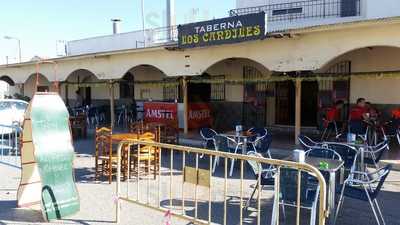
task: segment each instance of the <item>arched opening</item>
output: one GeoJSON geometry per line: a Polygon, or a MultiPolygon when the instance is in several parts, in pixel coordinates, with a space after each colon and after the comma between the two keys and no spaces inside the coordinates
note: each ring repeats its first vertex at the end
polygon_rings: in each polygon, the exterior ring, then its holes
{"type": "Polygon", "coordinates": [[[331,73],[341,75],[345,74],[350,75],[348,79],[344,80],[342,79],[329,81],[325,81],[324,86],[326,98],[333,102],[337,100],[344,100],[350,104],[350,106],[356,102],[357,98],[363,97],[373,104],[382,114],[383,118],[388,118],[392,109],[397,108],[400,103],[400,97],[397,90],[400,85],[400,64],[397,62],[400,57],[400,48],[387,46],[368,46],[364,48],[355,49],[338,56],[327,63],[323,67],[316,72],[321,73],[331,73]]]}
{"type": "Polygon", "coordinates": [[[122,101],[126,101],[130,99],[134,99],[137,101],[146,101],[150,100],[155,101],[172,101],[176,98],[180,98],[177,96],[172,96],[174,92],[170,93],[165,91],[165,83],[169,81],[165,73],[153,65],[149,65],[138,65],[133,67],[127,71],[119,82],[120,98],[122,101]]]}
{"type": "Polygon", "coordinates": [[[40,74],[33,73],[35,74],[31,74],[25,82],[24,85],[24,95],[30,97],[28,98],[32,98],[32,97],[36,91],[41,92],[46,92],[51,91],[51,83],[47,78],[47,77],[42,74],[38,73],[40,74]],[[35,87],[37,88],[35,91],[35,87]]]}
{"type": "Polygon", "coordinates": [[[190,92],[210,92],[207,95],[199,94],[206,102],[210,106],[213,124],[211,125],[218,130],[232,130],[236,124],[240,124],[247,128],[256,126],[258,127],[268,125],[274,123],[274,104],[272,104],[272,100],[268,95],[273,87],[266,79],[273,74],[265,66],[253,60],[245,58],[228,58],[217,62],[204,71],[204,74],[200,77],[195,77],[190,81],[195,83],[193,89],[189,84],[188,96],[196,95],[190,92]],[[261,81],[255,82],[257,80],[261,81]]]}
{"type": "Polygon", "coordinates": [[[13,80],[8,76],[5,75],[0,77],[0,99],[4,98],[8,98],[12,96],[14,93],[12,92],[15,92],[13,86],[14,88],[15,84],[13,80]]]}
{"type": "Polygon", "coordinates": [[[80,107],[85,106],[96,105],[103,100],[108,100],[108,92],[104,90],[105,85],[97,78],[95,74],[88,70],[84,69],[78,69],[69,74],[63,86],[64,88],[62,89],[64,93],[62,95],[65,99],[67,105],[74,107],[80,107]]]}
{"type": "Polygon", "coordinates": [[[116,116],[119,117],[117,123],[122,124],[127,124],[123,121],[130,119],[125,117],[124,110],[128,110],[127,114],[134,119],[147,119],[144,113],[145,107],[151,103],[153,108],[162,107],[164,104],[170,102],[174,102],[179,99],[179,85],[170,85],[171,80],[177,80],[174,78],[168,78],[165,73],[153,65],[142,64],[130,68],[118,82],[119,88],[116,87],[119,92],[119,97],[116,104],[116,116]]]}

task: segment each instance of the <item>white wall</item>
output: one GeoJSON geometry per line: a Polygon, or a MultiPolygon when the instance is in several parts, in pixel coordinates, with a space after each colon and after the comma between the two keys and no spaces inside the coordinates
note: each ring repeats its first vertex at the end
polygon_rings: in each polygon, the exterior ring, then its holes
{"type": "Polygon", "coordinates": [[[366,14],[367,18],[377,18],[388,17],[399,16],[400,14],[400,1],[398,0],[361,0],[366,3],[365,4],[366,10],[366,14]]]}
{"type": "Polygon", "coordinates": [[[120,33],[113,35],[109,35],[78,40],[75,40],[67,42],[67,55],[77,55],[110,51],[114,51],[128,49],[132,49],[155,46],[162,44],[167,42],[168,37],[177,37],[176,30],[168,30],[161,28],[163,29],[149,29],[145,31],[144,35],[142,30],[124,33],[120,33]]]}
{"type": "MultiPolygon", "coordinates": [[[[389,71],[400,71],[400,48],[388,47],[373,47],[371,48],[364,48],[355,50],[338,57],[323,68],[318,72],[324,72],[330,68],[333,65],[342,61],[351,61],[351,69],[353,73],[355,73],[389,71]]],[[[400,77],[387,78],[377,76],[372,78],[360,77],[361,78],[353,77],[351,78],[350,89],[350,102],[355,103],[358,97],[363,97],[369,101],[380,104],[400,104],[400,96],[398,92],[400,85],[400,77]]]]}

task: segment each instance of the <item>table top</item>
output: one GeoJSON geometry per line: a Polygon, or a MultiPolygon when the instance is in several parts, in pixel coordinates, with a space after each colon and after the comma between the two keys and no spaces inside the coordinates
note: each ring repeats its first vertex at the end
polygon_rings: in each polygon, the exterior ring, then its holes
{"type": "Polygon", "coordinates": [[[157,127],[161,127],[168,126],[164,123],[158,122],[150,122],[146,123],[147,125],[157,127]]]}
{"type": "MultiPolygon", "coordinates": [[[[339,160],[322,158],[314,157],[310,157],[306,156],[305,159],[305,163],[309,164],[321,171],[334,172],[338,171],[344,164],[344,162],[339,160]],[[329,167],[328,169],[322,169],[320,168],[320,164],[321,162],[325,162],[328,163],[329,167]]],[[[285,160],[290,161],[294,161],[292,154],[291,156],[286,157],[285,160]]]]}
{"type": "Polygon", "coordinates": [[[368,148],[368,145],[363,143],[361,144],[359,144],[354,142],[350,142],[344,141],[343,142],[339,141],[340,142],[323,142],[323,144],[342,144],[352,146],[358,148],[368,148]]]}
{"type": "Polygon", "coordinates": [[[114,141],[134,140],[142,139],[149,140],[154,140],[155,136],[154,134],[147,132],[147,133],[140,135],[139,135],[136,133],[121,133],[113,134],[111,135],[111,139],[114,141]]]}
{"type": "Polygon", "coordinates": [[[243,131],[239,133],[239,136],[236,131],[229,131],[222,134],[227,136],[242,137],[249,137],[254,136],[256,135],[252,133],[247,131],[243,131]]]}

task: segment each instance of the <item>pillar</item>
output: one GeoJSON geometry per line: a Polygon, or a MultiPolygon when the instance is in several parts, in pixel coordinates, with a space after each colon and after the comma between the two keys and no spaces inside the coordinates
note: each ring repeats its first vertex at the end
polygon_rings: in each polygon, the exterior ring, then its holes
{"type": "Polygon", "coordinates": [[[65,102],[68,107],[69,105],[69,100],[68,96],[69,98],[68,86],[68,82],[63,83],[65,84],[65,102]]]}
{"type": "Polygon", "coordinates": [[[113,133],[115,119],[114,110],[114,84],[113,80],[110,80],[109,88],[110,94],[110,120],[111,118],[110,124],[111,130],[113,133]]]}
{"type": "Polygon", "coordinates": [[[298,138],[296,138],[300,135],[301,129],[301,90],[302,86],[301,79],[299,78],[296,79],[295,88],[295,144],[298,145],[299,143],[298,138]]]}
{"type": "Polygon", "coordinates": [[[188,112],[189,108],[188,101],[188,91],[187,78],[185,77],[184,76],[182,85],[183,91],[183,95],[184,113],[184,133],[187,134],[189,129],[189,125],[188,112]]]}

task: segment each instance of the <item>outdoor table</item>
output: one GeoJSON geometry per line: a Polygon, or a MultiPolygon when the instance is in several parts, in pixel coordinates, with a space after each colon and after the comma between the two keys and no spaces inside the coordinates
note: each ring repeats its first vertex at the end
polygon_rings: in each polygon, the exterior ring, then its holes
{"type": "MultiPolygon", "coordinates": [[[[149,141],[154,140],[155,136],[153,133],[147,132],[147,133],[140,135],[139,135],[136,133],[122,133],[112,134],[111,137],[111,141],[114,143],[118,143],[124,141],[130,141],[139,140],[139,137],[141,140],[145,140],[149,141]]],[[[122,160],[121,166],[122,168],[121,169],[125,167],[126,169],[128,166],[128,160],[126,159],[127,160],[122,160]]],[[[132,153],[128,150],[125,151],[125,154],[129,155],[132,153]]],[[[127,173],[125,170],[123,173],[125,178],[127,177],[127,173]]],[[[122,154],[123,159],[124,158],[124,154],[122,154]]],[[[129,157],[131,156],[127,156],[125,157],[129,157]]]]}
{"type": "Polygon", "coordinates": [[[354,147],[359,152],[360,156],[360,164],[359,168],[361,172],[365,172],[366,167],[364,162],[365,150],[368,149],[368,145],[366,144],[360,144],[353,142],[349,142],[346,141],[342,142],[323,142],[323,144],[343,144],[354,147]]]}
{"type": "MultiPolygon", "coordinates": [[[[344,172],[343,168],[344,164],[344,161],[338,161],[340,160],[322,158],[314,157],[310,157],[306,156],[305,159],[305,163],[313,166],[319,170],[322,171],[327,172],[329,173],[328,192],[328,200],[329,220],[329,224],[333,224],[335,214],[336,210],[335,198],[336,192],[336,176],[338,172],[340,172],[342,178],[344,172]],[[328,169],[324,169],[320,168],[320,162],[324,162],[328,163],[329,167],[328,169]]],[[[285,160],[290,161],[294,161],[293,156],[294,155],[288,156],[290,157],[285,158],[285,160]]],[[[342,183],[342,179],[340,182],[342,183]]]]}
{"type": "Polygon", "coordinates": [[[147,126],[153,127],[157,129],[158,137],[156,137],[157,140],[155,141],[159,142],[161,141],[162,129],[166,129],[165,128],[167,125],[165,123],[155,122],[150,122],[146,124],[149,125],[147,126]]]}
{"type": "MultiPolygon", "coordinates": [[[[115,142],[119,142],[127,140],[138,140],[139,136],[138,134],[134,133],[118,133],[116,134],[112,134],[111,137],[112,141],[115,142]]],[[[143,137],[143,135],[140,135],[142,139],[151,140],[153,140],[155,137],[155,135],[151,133],[147,133],[143,134],[147,136],[143,137]]]]}
{"type": "Polygon", "coordinates": [[[223,133],[223,135],[236,138],[238,139],[238,143],[242,138],[243,142],[242,154],[246,155],[247,153],[247,148],[248,138],[256,135],[252,133],[247,131],[243,131],[238,133],[239,132],[233,131],[228,131],[230,132],[223,133]]]}

